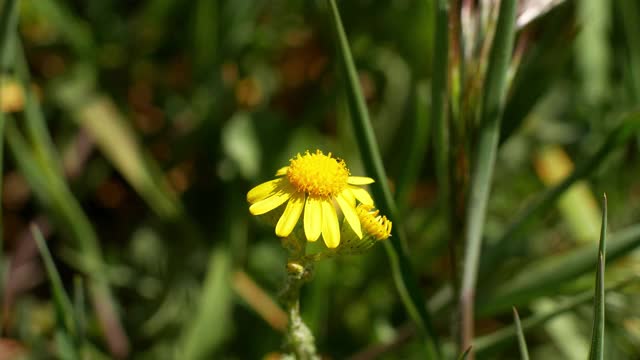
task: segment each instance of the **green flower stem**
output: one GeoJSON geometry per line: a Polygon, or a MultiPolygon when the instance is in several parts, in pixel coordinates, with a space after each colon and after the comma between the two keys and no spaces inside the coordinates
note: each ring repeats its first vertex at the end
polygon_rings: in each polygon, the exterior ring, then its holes
{"type": "Polygon", "coordinates": [[[300,244],[298,240],[289,238],[283,241],[286,248],[290,249],[290,258],[287,264],[287,279],[281,297],[288,315],[288,323],[286,331],[286,340],[285,347],[292,357],[299,360],[310,360],[321,359],[317,354],[315,344],[315,339],[310,329],[303,321],[300,311],[300,290],[303,285],[311,279],[312,275],[313,262],[308,260],[304,256],[304,246],[295,246],[300,244]]]}

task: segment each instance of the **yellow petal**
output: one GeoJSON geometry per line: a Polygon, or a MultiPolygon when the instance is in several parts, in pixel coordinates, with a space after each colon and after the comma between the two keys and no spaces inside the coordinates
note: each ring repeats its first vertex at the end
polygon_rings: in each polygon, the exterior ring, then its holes
{"type": "Polygon", "coordinates": [[[355,210],[355,207],[342,195],[349,192],[349,190],[345,190],[337,196],[336,199],[347,221],[351,227],[361,240],[362,234],[361,226],[359,218],[355,210]]]}
{"type": "Polygon", "coordinates": [[[250,203],[254,203],[258,201],[262,200],[268,197],[274,193],[278,191],[283,180],[284,179],[276,179],[274,180],[268,181],[257,186],[251,189],[247,194],[247,201],[250,203]]]}
{"type": "Polygon", "coordinates": [[[348,190],[343,190],[341,193],[341,194],[344,198],[344,199],[348,201],[348,204],[352,205],[353,208],[356,208],[356,199],[352,191],[348,190]]]}
{"type": "Polygon", "coordinates": [[[304,212],[304,230],[307,240],[312,242],[317,240],[321,234],[322,226],[322,207],[321,202],[319,199],[309,196],[306,201],[304,212]]]}
{"type": "Polygon", "coordinates": [[[291,197],[286,207],[284,212],[280,218],[276,226],[275,232],[277,236],[282,237],[287,237],[293,230],[298,221],[304,207],[305,201],[305,196],[303,192],[295,192],[291,197]]]}
{"type": "Polygon", "coordinates": [[[281,176],[286,175],[289,168],[289,166],[286,166],[281,168],[276,172],[275,176],[281,176]]]}
{"type": "Polygon", "coordinates": [[[373,200],[368,192],[364,189],[353,186],[349,186],[349,188],[355,197],[363,204],[373,206],[374,204],[373,200]]]}
{"type": "Polygon", "coordinates": [[[352,185],[367,185],[372,183],[375,182],[372,178],[367,177],[353,176],[349,176],[348,179],[348,183],[352,185]]]}
{"type": "Polygon", "coordinates": [[[327,201],[321,201],[322,207],[322,235],[325,243],[328,248],[335,248],[339,245],[340,241],[340,232],[339,225],[336,212],[331,202],[327,201]]]}
{"type": "Polygon", "coordinates": [[[276,208],[282,204],[290,198],[294,191],[281,190],[267,198],[259,201],[250,206],[249,211],[254,215],[261,215],[270,211],[276,208]]]}

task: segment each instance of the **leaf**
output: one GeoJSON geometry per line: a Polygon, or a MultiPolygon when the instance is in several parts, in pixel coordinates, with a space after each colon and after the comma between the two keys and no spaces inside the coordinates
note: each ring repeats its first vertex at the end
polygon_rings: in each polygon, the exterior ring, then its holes
{"type": "Polygon", "coordinates": [[[233,300],[230,281],[231,277],[231,259],[228,251],[224,249],[217,249],[212,252],[209,263],[209,269],[206,276],[198,306],[195,315],[187,327],[183,341],[184,359],[210,359],[228,334],[231,326],[231,315],[233,300]]]}
{"type": "Polygon", "coordinates": [[[387,177],[361,89],[358,76],[335,0],[328,0],[331,9],[330,15],[338,46],[338,58],[346,80],[347,94],[351,115],[351,119],[362,159],[366,170],[377,180],[372,186],[372,191],[379,207],[394,223],[394,232],[392,237],[384,243],[390,263],[395,283],[407,312],[412,319],[424,333],[427,348],[430,358],[439,358],[438,344],[425,304],[425,300],[422,294],[415,274],[410,263],[406,246],[406,238],[403,229],[402,220],[399,216],[387,181],[387,177]]]}
{"type": "MultiPolygon", "coordinates": [[[[541,296],[556,293],[559,287],[574,279],[591,271],[597,264],[597,256],[600,245],[593,244],[581,247],[560,255],[551,256],[546,259],[525,267],[507,284],[493,291],[491,295],[478,299],[478,316],[485,316],[498,313],[513,304],[518,305],[525,304],[541,296]]],[[[606,255],[608,260],[613,261],[629,253],[640,246],[640,225],[637,224],[611,234],[608,241],[606,255]]]]}
{"type": "Polygon", "coordinates": [[[512,307],[513,311],[514,321],[516,329],[518,340],[519,348],[522,360],[529,360],[529,356],[526,342],[521,324],[519,315],[516,308],[512,307]]]}
{"type": "Polygon", "coordinates": [[[507,78],[515,36],[515,21],[517,5],[517,0],[502,0],[500,4],[500,9],[488,65],[487,75],[484,84],[480,123],[474,162],[466,211],[465,231],[464,235],[465,245],[463,265],[462,285],[460,295],[462,338],[463,347],[470,345],[473,337],[474,319],[474,301],[482,243],[482,239],[487,207],[498,146],[500,125],[505,101],[507,86],[507,78]]]}

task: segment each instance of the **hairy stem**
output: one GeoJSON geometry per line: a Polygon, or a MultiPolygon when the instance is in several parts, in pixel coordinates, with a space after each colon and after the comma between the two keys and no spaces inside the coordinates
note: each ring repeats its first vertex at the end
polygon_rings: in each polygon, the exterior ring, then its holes
{"type": "MultiPolygon", "coordinates": [[[[310,329],[303,321],[300,311],[300,290],[304,283],[311,279],[313,262],[304,259],[304,247],[294,246],[290,248],[290,258],[287,264],[287,279],[281,297],[288,315],[288,323],[285,338],[285,348],[289,355],[296,359],[303,360],[315,360],[320,358],[317,354],[314,337],[310,329]]],[[[290,242],[293,240],[294,244],[300,244],[296,239],[287,239],[285,242],[290,242]]]]}

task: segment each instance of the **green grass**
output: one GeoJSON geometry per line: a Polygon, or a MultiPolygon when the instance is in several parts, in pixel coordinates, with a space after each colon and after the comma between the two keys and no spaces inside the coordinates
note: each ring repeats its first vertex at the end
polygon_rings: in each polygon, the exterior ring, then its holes
{"type": "MultiPolygon", "coordinates": [[[[314,265],[314,277],[301,288],[300,316],[313,332],[319,355],[331,358],[519,359],[569,356],[620,359],[639,358],[640,327],[636,248],[640,247],[640,197],[637,190],[640,75],[638,5],[623,1],[557,2],[523,27],[516,26],[522,14],[533,14],[532,3],[455,1],[205,1],[149,0],[144,2],[0,0],[0,106],[23,99],[22,108],[0,112],[1,288],[4,312],[2,338],[36,358],[85,359],[185,357],[190,358],[264,358],[284,352],[285,304],[278,298],[286,275],[287,253],[271,226],[249,214],[246,194],[253,186],[266,181],[295,154],[319,149],[345,160],[352,175],[376,178],[368,188],[381,212],[393,221],[392,237],[361,255],[330,258],[314,265]],[[537,153],[550,145],[568,156],[565,164],[539,164],[537,153]],[[569,165],[569,173],[551,184],[541,181],[569,165]],[[556,328],[572,329],[565,343],[556,328]],[[577,184],[583,189],[571,198],[564,196],[577,184]],[[595,200],[606,192],[610,207],[595,200]],[[602,222],[583,215],[604,213],[602,222]],[[595,233],[578,235],[577,226],[595,233]],[[591,211],[572,211],[578,205],[591,211]]],[[[309,243],[308,251],[323,251],[323,242],[309,243]]]]}

